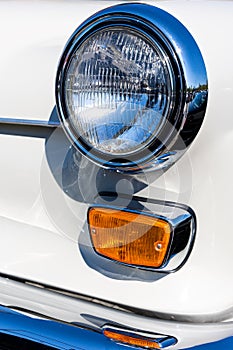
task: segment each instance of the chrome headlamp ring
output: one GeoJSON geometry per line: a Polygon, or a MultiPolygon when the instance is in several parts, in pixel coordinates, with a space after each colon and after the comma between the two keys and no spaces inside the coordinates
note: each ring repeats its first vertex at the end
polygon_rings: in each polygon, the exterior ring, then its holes
{"type": "Polygon", "coordinates": [[[96,163],[104,167],[121,171],[137,172],[143,169],[155,167],[166,154],[167,165],[173,163],[185,150],[195,137],[200,128],[205,114],[207,99],[207,78],[205,66],[199,48],[191,35],[183,25],[175,18],[166,12],[153,6],[134,3],[136,4],[124,4],[111,7],[97,13],[84,22],[73,34],[69,40],[60,60],[56,82],[56,95],[58,114],[67,134],[78,150],[96,163]],[[129,31],[143,39],[153,48],[157,51],[165,63],[170,83],[170,93],[167,99],[167,107],[164,124],[148,139],[145,145],[129,152],[114,154],[99,149],[88,142],[80,131],[69,121],[70,113],[65,97],[67,74],[73,58],[81,47],[98,33],[112,31],[129,31]],[[199,95],[199,104],[191,102],[199,95]]]}

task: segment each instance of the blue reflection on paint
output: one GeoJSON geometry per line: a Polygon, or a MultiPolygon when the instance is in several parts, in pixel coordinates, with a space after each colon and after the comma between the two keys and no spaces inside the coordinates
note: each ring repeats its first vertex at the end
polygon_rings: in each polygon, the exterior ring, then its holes
{"type": "MultiPolygon", "coordinates": [[[[126,348],[124,345],[117,344],[104,337],[101,333],[91,330],[81,328],[72,325],[45,319],[33,318],[10,309],[9,308],[0,306],[0,334],[2,333],[21,338],[52,347],[55,349],[64,350],[122,350],[126,348]]],[[[223,340],[194,347],[182,350],[217,350],[221,349],[228,350],[233,350],[233,337],[230,337],[223,340]]]]}
{"type": "Polygon", "coordinates": [[[122,346],[114,343],[105,337],[100,333],[90,330],[79,328],[75,326],[54,321],[30,317],[2,306],[0,306],[0,334],[2,333],[21,338],[52,347],[61,350],[91,350],[117,350],[122,349],[122,346]]]}

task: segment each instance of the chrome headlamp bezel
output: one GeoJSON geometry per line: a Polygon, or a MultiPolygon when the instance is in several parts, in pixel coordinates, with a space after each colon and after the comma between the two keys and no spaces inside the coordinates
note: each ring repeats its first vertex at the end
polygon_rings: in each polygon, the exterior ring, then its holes
{"type": "Polygon", "coordinates": [[[142,168],[146,168],[172,158],[173,163],[193,140],[199,130],[205,114],[206,102],[201,108],[193,131],[192,116],[189,112],[188,106],[190,101],[186,96],[193,91],[196,86],[195,76],[198,76],[202,85],[207,87],[207,77],[204,63],[198,47],[192,36],[182,24],[172,16],[164,11],[153,6],[142,4],[122,4],[105,9],[86,20],[73,34],[67,44],[61,58],[58,69],[56,81],[56,97],[58,113],[61,121],[68,136],[79,151],[96,163],[107,168],[123,171],[138,171],[142,168]],[[170,108],[166,121],[156,137],[149,142],[145,147],[125,155],[119,156],[110,154],[90,146],[68,121],[69,115],[65,100],[65,85],[67,70],[74,54],[89,37],[102,30],[110,28],[127,28],[144,37],[154,46],[159,47],[167,61],[173,81],[173,93],[171,97],[170,108]]]}

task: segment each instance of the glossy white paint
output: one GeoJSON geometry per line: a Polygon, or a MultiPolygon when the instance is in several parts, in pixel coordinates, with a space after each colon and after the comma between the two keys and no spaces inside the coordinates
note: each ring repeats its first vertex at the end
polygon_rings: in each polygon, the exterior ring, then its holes
{"type": "MultiPolygon", "coordinates": [[[[60,183],[62,167],[69,144],[61,131],[57,131],[45,146],[45,140],[18,136],[0,135],[0,157],[1,161],[0,184],[0,240],[0,268],[2,272],[50,284],[115,302],[163,313],[172,318],[215,321],[224,318],[231,318],[233,310],[233,282],[231,277],[233,264],[231,223],[233,187],[232,183],[233,171],[231,160],[233,137],[232,101],[233,95],[232,37],[233,23],[233,1],[197,1],[172,0],[150,2],[168,11],[180,20],[191,32],[198,44],[205,60],[209,81],[209,97],[207,114],[199,135],[181,160],[141,194],[155,198],[165,198],[190,205],[197,214],[197,236],[192,254],[183,268],[179,271],[153,282],[112,279],[90,268],[83,259],[77,244],[80,233],[83,229],[87,206],[69,198],[54,179],[54,173],[60,183]],[[48,164],[48,156],[52,164],[53,174],[48,164]]],[[[0,1],[0,34],[1,38],[0,77],[0,116],[48,120],[54,106],[54,77],[59,56],[66,41],[77,25],[97,10],[116,3],[112,1],[0,1]]]]}

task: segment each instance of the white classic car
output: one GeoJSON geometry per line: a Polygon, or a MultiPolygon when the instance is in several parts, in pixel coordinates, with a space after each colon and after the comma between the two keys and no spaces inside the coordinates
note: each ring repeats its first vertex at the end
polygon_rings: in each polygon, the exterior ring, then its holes
{"type": "Polygon", "coordinates": [[[233,126],[232,122],[233,72],[232,56],[233,0],[154,0],[148,1],[72,0],[0,1],[1,54],[0,59],[0,157],[1,161],[0,190],[0,349],[122,349],[126,348],[153,349],[233,349],[233,285],[231,280],[233,263],[231,225],[233,186],[233,168],[231,164],[233,126]]]}

